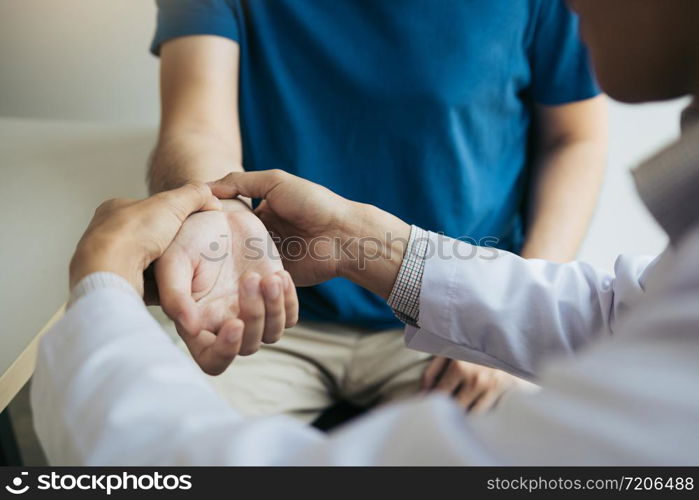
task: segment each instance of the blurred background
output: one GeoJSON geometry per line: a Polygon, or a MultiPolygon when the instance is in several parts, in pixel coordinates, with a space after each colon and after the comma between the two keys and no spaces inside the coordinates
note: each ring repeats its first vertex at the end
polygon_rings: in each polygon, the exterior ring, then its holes
{"type": "Polygon", "coordinates": [[[154,0],[0,0],[0,115],[33,118],[69,119],[157,125],[158,101],[157,78],[157,60],[147,52],[155,24],[156,9],[154,0]]]}
{"type": "MultiPolygon", "coordinates": [[[[115,151],[128,148],[129,168],[145,169],[148,152],[154,141],[158,119],[158,61],[147,52],[155,24],[155,0],[0,0],[0,119],[15,118],[28,121],[84,123],[87,139],[91,129],[98,123],[114,126],[114,136],[125,141],[108,145],[115,151]]],[[[610,268],[616,255],[623,252],[656,253],[663,249],[665,239],[636,197],[628,170],[652,151],[677,137],[679,114],[686,102],[675,101],[665,103],[632,107],[611,103],[611,147],[608,173],[600,204],[580,257],[602,267],[610,268]]],[[[11,408],[19,436],[30,433],[31,423],[27,415],[26,390],[11,408]]],[[[30,299],[36,302],[44,299],[55,307],[57,294],[65,294],[67,280],[63,270],[52,282],[61,292],[30,299]]],[[[96,161],[110,162],[110,150],[94,146],[96,161]]],[[[37,451],[24,450],[26,463],[42,463],[37,451]]],[[[12,290],[0,289],[0,304],[7,304],[12,290]]],[[[63,260],[73,246],[67,244],[56,251],[63,260]]],[[[5,167],[5,153],[0,149],[0,173],[5,167]]],[[[10,312],[3,309],[3,317],[10,312]]]]}

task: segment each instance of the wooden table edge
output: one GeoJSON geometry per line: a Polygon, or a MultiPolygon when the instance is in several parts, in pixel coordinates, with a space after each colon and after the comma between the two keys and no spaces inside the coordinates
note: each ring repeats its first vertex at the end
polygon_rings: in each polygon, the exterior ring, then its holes
{"type": "Polygon", "coordinates": [[[40,341],[43,336],[64,314],[66,305],[64,304],[59,308],[4,373],[0,377],[0,412],[5,409],[31,377],[34,371],[36,363],[36,358],[40,341]]]}

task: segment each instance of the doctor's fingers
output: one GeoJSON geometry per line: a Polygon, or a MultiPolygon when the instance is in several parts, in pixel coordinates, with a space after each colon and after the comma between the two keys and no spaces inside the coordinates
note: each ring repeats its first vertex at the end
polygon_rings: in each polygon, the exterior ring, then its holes
{"type": "Polygon", "coordinates": [[[513,384],[514,377],[500,371],[484,367],[473,365],[475,372],[468,382],[463,385],[455,396],[458,403],[469,411],[475,414],[484,413],[493,407],[499,399],[513,384]]]}
{"type": "Polygon", "coordinates": [[[251,198],[257,198],[262,199],[266,198],[271,191],[285,181],[295,177],[282,170],[274,169],[254,172],[233,172],[221,179],[208,184],[214,195],[220,198],[233,198],[240,195],[251,198]]]}
{"type": "Polygon", "coordinates": [[[488,390],[479,385],[464,383],[454,395],[454,398],[458,405],[467,410],[469,410],[483,395],[488,393],[488,390]]]}
{"type": "Polygon", "coordinates": [[[170,245],[188,216],[193,213],[204,210],[216,210],[221,208],[221,202],[213,196],[209,187],[202,183],[190,183],[173,190],[160,192],[127,208],[134,211],[133,220],[138,222],[132,229],[132,236],[148,250],[150,261],[154,260],[160,257],[170,245]]]}
{"type": "Polygon", "coordinates": [[[470,406],[468,410],[470,414],[477,415],[482,414],[487,412],[495,406],[506,391],[504,387],[497,390],[491,390],[484,393],[470,406]]]}
{"type": "Polygon", "coordinates": [[[454,360],[449,360],[448,366],[440,376],[434,387],[435,390],[443,391],[448,394],[453,394],[463,385],[470,385],[473,377],[471,364],[467,364],[454,360]]]}
{"type": "Polygon", "coordinates": [[[423,373],[421,383],[421,389],[424,391],[429,391],[434,387],[435,383],[442,372],[443,372],[450,362],[449,358],[440,357],[436,357],[432,359],[423,373]]]}
{"type": "MultiPolygon", "coordinates": [[[[210,210],[220,210],[222,206],[220,201],[213,195],[209,186],[203,183],[193,182],[172,190],[162,192],[155,194],[139,203],[142,207],[143,216],[146,221],[153,221],[149,216],[160,211],[168,212],[179,220],[180,224],[184,222],[187,217],[194,212],[210,210]]],[[[156,223],[154,229],[159,227],[156,223]]]]}

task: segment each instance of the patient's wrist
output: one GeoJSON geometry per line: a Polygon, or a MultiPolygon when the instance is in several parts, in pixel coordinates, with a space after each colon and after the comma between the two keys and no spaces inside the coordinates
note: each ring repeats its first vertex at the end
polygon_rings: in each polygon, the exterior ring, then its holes
{"type": "Polygon", "coordinates": [[[226,199],[220,200],[222,204],[222,210],[229,212],[236,212],[240,211],[251,212],[251,199],[242,197],[238,197],[233,199],[226,199]]]}

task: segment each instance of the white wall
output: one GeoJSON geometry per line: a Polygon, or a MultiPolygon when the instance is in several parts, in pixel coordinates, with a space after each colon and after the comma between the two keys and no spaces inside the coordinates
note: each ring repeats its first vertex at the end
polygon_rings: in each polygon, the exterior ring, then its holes
{"type": "Polygon", "coordinates": [[[156,124],[158,117],[157,59],[147,52],[154,29],[156,12],[155,0],[0,0],[0,116],[45,117],[84,120],[100,120],[124,123],[156,124]]]}
{"type": "MultiPolygon", "coordinates": [[[[156,9],[154,0],[0,0],[0,115],[105,121],[123,123],[156,124],[158,115],[157,78],[157,60],[146,52],[154,29],[156,9]]],[[[678,117],[683,101],[638,107],[630,107],[613,104],[611,115],[612,140],[609,171],[601,202],[588,238],[581,252],[581,257],[599,265],[608,267],[617,253],[626,251],[659,252],[666,241],[636,198],[627,169],[678,134],[678,117]]]]}
{"type": "Polygon", "coordinates": [[[638,106],[633,106],[611,103],[610,114],[610,148],[609,167],[599,206],[589,233],[580,254],[582,259],[604,268],[611,268],[615,256],[620,253],[656,254],[662,250],[666,243],[666,239],[636,195],[629,169],[638,164],[660,148],[678,137],[679,131],[679,114],[688,103],[685,99],[671,102],[638,106]]]}

